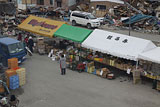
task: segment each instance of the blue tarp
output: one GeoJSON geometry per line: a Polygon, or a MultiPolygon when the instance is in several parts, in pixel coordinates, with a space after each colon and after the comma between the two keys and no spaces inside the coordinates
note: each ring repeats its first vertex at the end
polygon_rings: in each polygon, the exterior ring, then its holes
{"type": "MultiPolygon", "coordinates": [[[[154,17],[152,16],[140,14],[138,14],[136,15],[131,17],[130,24],[131,24],[144,20],[149,19],[154,17]]],[[[129,24],[129,18],[123,21],[121,21],[125,24],[129,24]]]]}

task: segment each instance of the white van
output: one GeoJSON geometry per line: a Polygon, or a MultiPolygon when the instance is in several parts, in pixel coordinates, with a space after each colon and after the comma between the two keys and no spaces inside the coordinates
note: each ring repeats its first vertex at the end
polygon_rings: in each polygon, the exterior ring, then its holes
{"type": "Polygon", "coordinates": [[[78,11],[73,11],[70,16],[70,21],[74,27],[76,24],[80,24],[86,26],[87,26],[87,28],[99,27],[100,25],[100,21],[90,13],[78,11]]]}

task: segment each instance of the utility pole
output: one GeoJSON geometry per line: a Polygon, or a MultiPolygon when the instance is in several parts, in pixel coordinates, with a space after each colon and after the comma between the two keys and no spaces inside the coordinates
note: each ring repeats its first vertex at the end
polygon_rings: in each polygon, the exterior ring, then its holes
{"type": "Polygon", "coordinates": [[[27,0],[25,0],[26,8],[27,11],[27,0]]]}
{"type": "MultiPolygon", "coordinates": [[[[129,6],[129,35],[130,37],[131,29],[131,6],[129,6]]],[[[129,0],[129,4],[131,5],[131,0],[129,0]]]]}

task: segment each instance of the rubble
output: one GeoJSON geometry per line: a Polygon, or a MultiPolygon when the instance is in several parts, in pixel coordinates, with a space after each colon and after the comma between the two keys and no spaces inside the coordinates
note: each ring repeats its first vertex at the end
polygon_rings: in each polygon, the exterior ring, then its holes
{"type": "Polygon", "coordinates": [[[159,20],[160,18],[158,14],[160,14],[160,2],[151,2],[147,0],[131,0],[131,4],[129,4],[129,2],[124,1],[124,5],[118,5],[113,7],[113,9],[111,8],[107,10],[103,10],[95,9],[93,13],[98,17],[101,17],[101,21],[103,16],[103,25],[107,24],[115,26],[122,28],[127,27],[129,27],[129,23],[131,25],[131,29],[136,31],[140,30],[141,31],[156,33],[160,33],[160,22],[159,20]]]}

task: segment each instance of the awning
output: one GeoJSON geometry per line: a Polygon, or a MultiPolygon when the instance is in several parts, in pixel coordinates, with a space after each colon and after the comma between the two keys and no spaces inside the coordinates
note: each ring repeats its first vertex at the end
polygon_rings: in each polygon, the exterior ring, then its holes
{"type": "Polygon", "coordinates": [[[82,28],[72,26],[64,24],[54,33],[54,36],[60,37],[68,40],[72,40],[72,41],[81,43],[82,42],[87,38],[92,31],[93,30],[90,30],[82,28]]]}
{"type": "Polygon", "coordinates": [[[57,21],[44,18],[42,18],[34,16],[30,15],[32,16],[30,16],[26,19],[19,25],[18,24],[18,28],[19,28],[26,31],[38,34],[43,36],[52,37],[53,37],[53,35],[64,23],[65,25],[65,22],[57,21]]]}
{"type": "Polygon", "coordinates": [[[160,64],[160,47],[156,47],[158,48],[155,48],[149,51],[141,53],[138,57],[140,59],[142,59],[148,61],[154,62],[160,64]]]}
{"type": "Polygon", "coordinates": [[[156,47],[151,41],[139,38],[134,37],[121,34],[105,31],[97,29],[95,29],[82,44],[82,47],[88,48],[93,50],[95,51],[99,51],[103,53],[105,53],[118,57],[131,60],[137,61],[138,59],[138,55],[143,52],[153,49],[156,47]]]}

